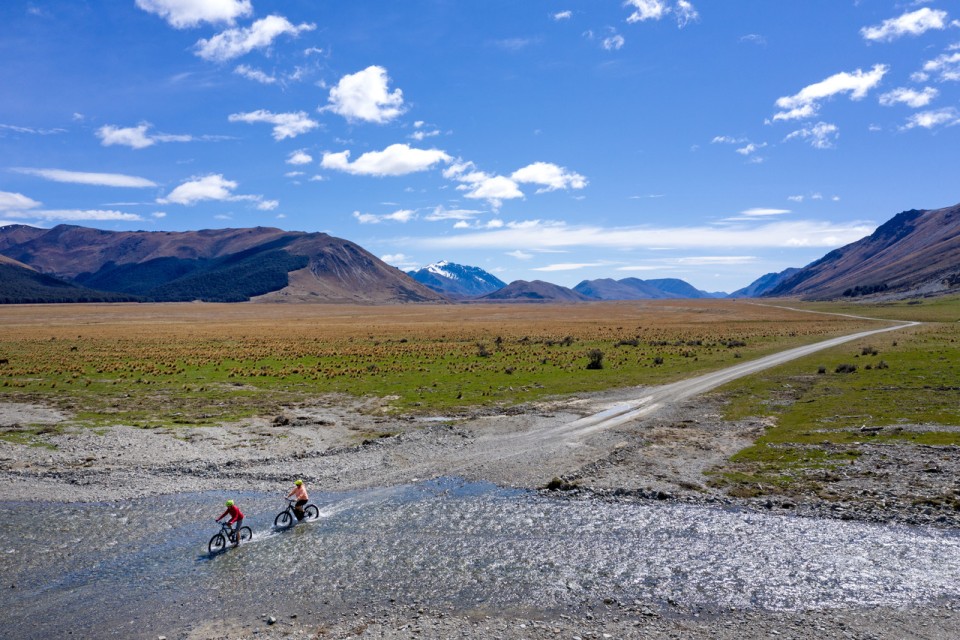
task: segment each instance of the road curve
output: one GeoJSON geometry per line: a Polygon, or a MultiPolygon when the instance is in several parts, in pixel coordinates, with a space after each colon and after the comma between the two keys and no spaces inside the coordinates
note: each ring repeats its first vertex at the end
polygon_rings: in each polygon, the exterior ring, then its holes
{"type": "Polygon", "coordinates": [[[644,396],[634,401],[623,403],[611,408],[566,424],[554,430],[552,434],[572,438],[578,438],[594,432],[613,427],[649,414],[667,404],[674,404],[711,390],[736,379],[827,349],[846,343],[878,334],[917,325],[921,323],[895,321],[895,325],[838,337],[776,353],[703,375],[650,389],[644,396]]]}

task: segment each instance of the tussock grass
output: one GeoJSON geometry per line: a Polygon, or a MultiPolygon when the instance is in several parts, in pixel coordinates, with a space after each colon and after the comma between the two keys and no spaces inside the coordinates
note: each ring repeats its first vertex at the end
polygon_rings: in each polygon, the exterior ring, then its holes
{"type": "Polygon", "coordinates": [[[874,325],[867,320],[803,313],[733,301],[711,300],[549,305],[342,306],[234,304],[51,305],[0,307],[0,371],[0,400],[48,402],[74,415],[78,423],[94,426],[125,424],[146,427],[209,424],[280,412],[281,408],[327,393],[397,398],[390,405],[394,411],[450,412],[480,405],[506,406],[548,397],[629,386],[661,384],[788,348],[874,325]],[[597,351],[603,353],[603,368],[587,369],[597,351]]]}

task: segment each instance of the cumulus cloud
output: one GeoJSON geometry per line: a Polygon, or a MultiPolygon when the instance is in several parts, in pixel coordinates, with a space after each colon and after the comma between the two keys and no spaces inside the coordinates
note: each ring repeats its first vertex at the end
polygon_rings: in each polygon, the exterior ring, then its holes
{"type": "Polygon", "coordinates": [[[238,182],[226,179],[221,174],[210,174],[205,176],[191,178],[174,189],[165,197],[156,200],[161,204],[179,204],[189,206],[204,201],[245,201],[253,203],[257,209],[267,211],[274,210],[279,206],[279,202],[265,199],[259,195],[242,195],[234,194],[234,190],[238,187],[238,182]]]}
{"type": "Polygon", "coordinates": [[[659,21],[671,13],[675,15],[679,29],[699,19],[699,14],[695,8],[689,0],[677,0],[672,7],[664,0],[627,0],[623,5],[633,8],[633,12],[627,19],[628,23],[644,22],[650,20],[659,21]]]}
{"type": "Polygon", "coordinates": [[[660,20],[669,12],[669,8],[666,2],[659,0],[627,0],[624,6],[630,6],[634,8],[633,13],[627,18],[627,22],[632,23],[650,20],[660,20]]]}
{"type": "Polygon", "coordinates": [[[136,6],[146,11],[157,15],[164,19],[172,26],[179,29],[197,26],[202,23],[222,23],[233,24],[236,18],[245,17],[252,13],[252,6],[250,0],[136,0],[136,6]]]}
{"type": "Polygon", "coordinates": [[[55,182],[115,187],[135,188],[157,187],[156,183],[145,178],[121,174],[107,173],[82,172],[54,169],[17,168],[13,171],[27,175],[31,175],[55,182]]]}
{"type": "Polygon", "coordinates": [[[556,21],[561,21],[570,19],[572,16],[572,11],[568,10],[565,10],[552,14],[552,19],[556,21]]]}
{"type": "Polygon", "coordinates": [[[602,48],[608,51],[619,50],[625,45],[625,39],[619,34],[614,34],[604,39],[601,44],[602,48]]]}
{"type": "Polygon", "coordinates": [[[889,65],[877,64],[868,72],[863,72],[860,68],[853,72],[840,72],[820,82],[807,86],[795,95],[782,97],[776,101],[776,106],[782,110],[773,116],[774,120],[789,120],[813,117],[818,113],[821,101],[842,93],[848,93],[851,100],[859,100],[865,97],[869,91],[878,85],[889,69],[889,65]]]}
{"type": "Polygon", "coordinates": [[[947,12],[924,7],[915,11],[905,13],[899,17],[886,20],[879,25],[862,28],[860,32],[864,39],[869,41],[884,42],[892,41],[907,35],[916,36],[921,35],[929,30],[943,30],[947,24],[947,12]]]}
{"type": "Polygon", "coordinates": [[[274,40],[283,35],[298,36],[301,32],[315,30],[315,24],[303,23],[295,26],[282,16],[270,15],[253,23],[250,27],[229,29],[208,39],[202,39],[196,43],[196,54],[207,61],[224,62],[244,55],[254,50],[270,47],[274,40]]]}
{"type": "Polygon", "coordinates": [[[303,150],[298,150],[291,153],[286,161],[287,164],[296,165],[302,165],[311,163],[313,161],[313,157],[303,150]]]}
{"type": "Polygon", "coordinates": [[[274,139],[279,141],[288,138],[292,138],[310,131],[318,127],[319,123],[309,118],[306,112],[286,113],[274,113],[263,109],[252,112],[232,114],[228,116],[229,122],[262,123],[268,123],[274,125],[273,134],[274,139]]]}
{"type": "Polygon", "coordinates": [[[148,124],[142,124],[135,127],[118,127],[110,125],[104,125],[97,130],[96,134],[101,140],[102,146],[108,146],[117,145],[128,146],[134,149],[142,149],[153,145],[155,141],[147,135],[148,124]]]}
{"type": "Polygon", "coordinates": [[[797,130],[792,132],[785,137],[785,141],[800,139],[806,140],[813,147],[819,149],[827,149],[833,147],[836,139],[839,137],[839,129],[836,125],[822,122],[820,122],[815,125],[797,130]]]}
{"type": "Polygon", "coordinates": [[[749,156],[763,148],[767,147],[767,143],[749,143],[744,146],[736,149],[736,151],[739,155],[749,156]]]}
{"type": "Polygon", "coordinates": [[[540,193],[562,189],[582,189],[588,184],[585,177],[555,164],[543,162],[536,162],[516,171],[511,175],[511,179],[517,183],[529,183],[543,186],[536,193],[540,193]]]}
{"type": "Polygon", "coordinates": [[[913,108],[920,108],[928,105],[939,93],[937,89],[930,87],[925,87],[921,92],[910,88],[899,88],[881,95],[879,98],[879,103],[884,106],[893,106],[899,104],[904,104],[913,108]]]}
{"type": "Polygon", "coordinates": [[[931,74],[937,77],[941,82],[950,81],[960,81],[960,51],[952,53],[943,54],[932,60],[926,62],[923,66],[923,72],[918,76],[924,79],[928,78],[931,74]]]}
{"type": "Polygon", "coordinates": [[[948,107],[941,109],[921,112],[914,114],[908,119],[907,123],[903,128],[907,130],[919,127],[921,128],[930,129],[947,126],[954,126],[960,124],[960,111],[953,107],[948,107]]]}
{"type": "Polygon", "coordinates": [[[351,154],[349,150],[335,153],[331,152],[324,153],[321,163],[322,167],[356,175],[387,176],[399,176],[426,170],[439,163],[448,163],[453,159],[443,151],[436,149],[417,149],[405,144],[393,144],[383,150],[364,153],[353,162],[349,160],[351,154]]]}
{"type": "Polygon", "coordinates": [[[261,70],[257,69],[241,64],[234,69],[234,73],[242,76],[246,78],[262,84],[274,84],[277,82],[277,78],[266,73],[261,70]]]}
{"type": "Polygon", "coordinates": [[[332,111],[351,121],[357,120],[378,123],[386,123],[396,118],[404,112],[403,92],[398,88],[391,92],[388,90],[389,79],[386,68],[374,65],[359,72],[343,76],[335,87],[330,89],[328,100],[329,104],[320,111],[332,111]]]}

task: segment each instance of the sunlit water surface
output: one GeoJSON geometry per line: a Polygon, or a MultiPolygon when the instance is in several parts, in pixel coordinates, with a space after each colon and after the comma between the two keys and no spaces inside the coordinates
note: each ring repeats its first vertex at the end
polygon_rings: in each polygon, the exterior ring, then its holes
{"type": "Polygon", "coordinates": [[[255,534],[252,542],[212,557],[205,552],[225,496],[217,493],[172,495],[132,501],[75,505],[0,503],[0,620],[20,638],[68,637],[155,637],[192,626],[198,620],[232,617],[248,620],[262,613],[303,614],[395,603],[418,603],[433,607],[562,610],[610,598],[626,603],[641,602],[655,608],[671,602],[682,607],[796,609],[923,604],[960,595],[960,537],[951,532],[779,516],[673,504],[611,504],[592,501],[558,501],[532,493],[448,479],[345,494],[312,494],[322,518],[281,532],[271,530],[274,515],[285,506],[281,495],[234,494],[255,534]]]}

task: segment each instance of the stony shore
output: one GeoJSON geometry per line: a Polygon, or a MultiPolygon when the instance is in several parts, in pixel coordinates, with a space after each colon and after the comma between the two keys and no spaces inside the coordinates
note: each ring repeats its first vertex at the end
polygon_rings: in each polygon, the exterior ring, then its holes
{"type": "MultiPolygon", "coordinates": [[[[863,444],[863,453],[843,475],[828,480],[831,494],[734,498],[709,486],[706,472],[749,443],[764,429],[760,419],[733,423],[720,420],[718,398],[711,396],[670,408],[638,424],[628,424],[570,442],[545,441],[539,446],[528,446],[553,425],[572,421],[622,401],[637,390],[624,390],[515,408],[453,416],[393,416],[383,411],[390,399],[320,398],[308,405],[291,407],[282,415],[214,427],[142,430],[119,426],[97,431],[68,428],[40,436],[46,447],[0,443],[0,494],[7,500],[59,499],[74,502],[135,499],[151,495],[213,490],[281,492],[294,475],[307,479],[312,487],[332,492],[401,484],[443,475],[541,491],[555,479],[550,495],[563,500],[666,501],[715,504],[798,517],[849,519],[951,529],[960,527],[960,513],[952,503],[929,498],[951,494],[960,475],[960,461],[953,448],[863,444]]],[[[695,611],[654,603],[609,601],[575,611],[543,611],[534,601],[518,611],[437,610],[427,603],[410,606],[371,605],[368,609],[345,612],[255,612],[231,627],[198,622],[182,636],[196,639],[249,637],[294,638],[916,638],[944,639],[960,637],[960,603],[941,602],[918,608],[779,612],[757,611],[695,611]]],[[[0,426],[9,431],[24,425],[61,424],[70,418],[40,405],[0,403],[0,426]]]]}

